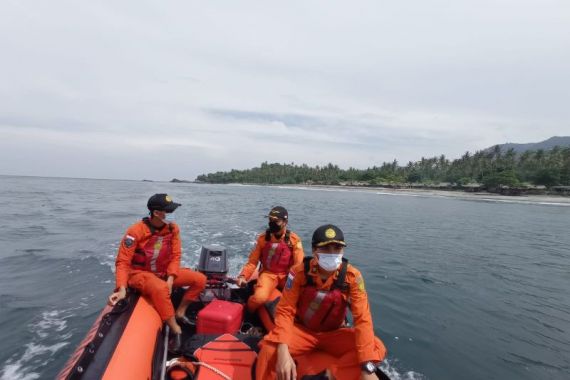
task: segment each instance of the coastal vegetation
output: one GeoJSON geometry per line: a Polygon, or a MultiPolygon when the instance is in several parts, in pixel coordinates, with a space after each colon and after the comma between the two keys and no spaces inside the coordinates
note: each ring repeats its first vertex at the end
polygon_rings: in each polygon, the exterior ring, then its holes
{"type": "Polygon", "coordinates": [[[250,169],[204,174],[197,177],[195,181],[207,183],[293,184],[343,185],[394,186],[406,184],[447,184],[451,186],[478,186],[488,189],[542,186],[548,188],[556,186],[570,186],[570,147],[555,147],[549,150],[528,150],[517,154],[513,148],[503,151],[499,145],[495,147],[472,154],[468,151],[460,158],[451,160],[442,155],[438,157],[426,158],[401,166],[397,160],[364,169],[349,168],[344,170],[331,163],[327,165],[311,167],[305,164],[297,165],[293,163],[262,163],[260,167],[250,169]]]}

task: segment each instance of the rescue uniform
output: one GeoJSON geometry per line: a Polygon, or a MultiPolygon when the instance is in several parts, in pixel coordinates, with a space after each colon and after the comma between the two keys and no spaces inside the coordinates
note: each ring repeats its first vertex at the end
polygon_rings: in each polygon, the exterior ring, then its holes
{"type": "Polygon", "coordinates": [[[157,311],[163,322],[174,316],[174,309],[171,302],[166,281],[168,276],[174,276],[173,287],[189,286],[182,299],[194,301],[206,286],[206,276],[201,273],[185,268],[180,268],[181,248],[180,234],[178,225],[172,222],[158,229],[151,225],[148,217],[129,227],[121,242],[116,260],[116,288],[131,286],[148,299],[157,311]]]}
{"type": "MultiPolygon", "coordinates": [[[[342,266],[324,282],[319,276],[317,260],[313,258],[309,260],[308,271],[303,264],[295,265],[289,273],[282,297],[277,307],[275,318],[275,327],[262,341],[256,369],[256,379],[274,379],[277,356],[277,344],[283,343],[288,345],[289,353],[293,356],[319,349],[338,358],[333,374],[338,378],[342,378],[341,372],[343,367],[353,366],[369,361],[378,362],[384,359],[387,351],[383,343],[374,335],[373,324],[363,280],[360,272],[354,267],[347,263],[343,289],[339,289],[335,284],[342,270],[342,266]],[[349,305],[354,321],[354,328],[348,328],[341,325],[344,314],[338,315],[339,306],[331,306],[339,301],[341,296],[343,305],[349,305]],[[323,296],[330,301],[328,305],[324,304],[323,296]],[[331,292],[342,293],[331,297],[331,292]],[[323,312],[323,307],[329,309],[323,312]]],[[[304,374],[297,373],[299,378],[304,374]]]]}
{"type": "Polygon", "coordinates": [[[301,240],[298,235],[288,230],[278,239],[273,234],[268,231],[262,233],[257,237],[256,244],[249,256],[247,263],[241,271],[240,276],[244,276],[246,280],[249,280],[255,271],[260,261],[261,263],[261,268],[254,291],[253,295],[249,297],[247,305],[249,311],[252,312],[267,301],[275,288],[282,289],[285,284],[286,277],[289,270],[292,266],[302,262],[304,255],[301,240]]]}

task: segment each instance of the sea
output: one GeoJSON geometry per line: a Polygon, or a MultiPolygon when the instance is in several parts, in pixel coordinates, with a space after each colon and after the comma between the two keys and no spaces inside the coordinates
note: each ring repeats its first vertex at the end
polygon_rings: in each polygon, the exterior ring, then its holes
{"type": "Polygon", "coordinates": [[[570,204],[554,202],[506,202],[490,197],[455,197],[332,188],[227,185],[83,179],[0,176],[0,380],[53,379],[94,321],[114,287],[114,262],[119,243],[127,227],[146,215],[146,201],[153,193],[167,193],[182,206],[173,214],[182,231],[183,265],[195,268],[202,245],[219,244],[227,248],[230,259],[230,275],[235,276],[245,262],[257,235],[266,228],[266,215],[271,207],[279,204],[289,209],[290,228],[301,236],[308,256],[313,229],[330,222],[342,228],[348,245],[344,256],[363,273],[376,333],[390,351],[382,368],[394,379],[474,380],[491,379],[570,379],[570,204]]]}

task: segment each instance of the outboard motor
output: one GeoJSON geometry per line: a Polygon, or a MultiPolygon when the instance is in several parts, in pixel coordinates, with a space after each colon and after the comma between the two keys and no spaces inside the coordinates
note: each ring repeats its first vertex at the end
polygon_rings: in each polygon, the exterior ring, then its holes
{"type": "Polygon", "coordinates": [[[224,247],[216,245],[211,245],[207,246],[203,246],[201,252],[198,268],[199,271],[207,276],[208,280],[205,289],[200,296],[201,301],[206,303],[216,299],[227,300],[231,298],[231,292],[226,282],[228,269],[227,252],[224,247]]]}
{"type": "Polygon", "coordinates": [[[222,279],[226,277],[228,271],[227,252],[225,248],[221,246],[211,245],[209,246],[203,246],[201,252],[199,263],[198,270],[203,273],[209,278],[222,279]]]}

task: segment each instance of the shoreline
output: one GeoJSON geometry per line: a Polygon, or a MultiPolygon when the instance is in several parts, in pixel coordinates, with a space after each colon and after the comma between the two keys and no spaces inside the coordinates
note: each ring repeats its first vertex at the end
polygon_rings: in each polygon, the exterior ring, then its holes
{"type": "Polygon", "coordinates": [[[250,184],[235,183],[227,185],[255,186],[262,186],[286,188],[311,190],[346,191],[356,191],[376,193],[382,195],[428,197],[436,197],[483,201],[492,201],[508,203],[531,204],[537,204],[561,206],[570,206],[570,197],[558,195],[504,195],[486,192],[469,192],[448,190],[430,189],[400,189],[377,187],[349,186],[350,185],[311,185],[289,184],[278,185],[274,184],[250,184]]]}

